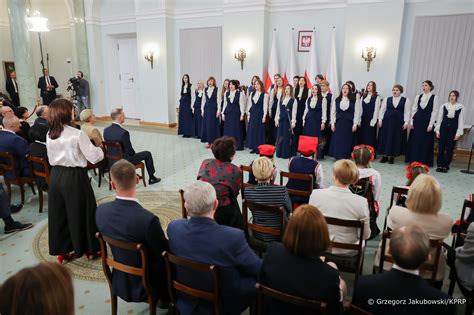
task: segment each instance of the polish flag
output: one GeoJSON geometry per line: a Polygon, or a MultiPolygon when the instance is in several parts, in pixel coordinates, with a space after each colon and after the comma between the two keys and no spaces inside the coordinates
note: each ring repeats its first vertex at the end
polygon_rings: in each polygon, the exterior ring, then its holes
{"type": "Polygon", "coordinates": [[[274,78],[274,75],[278,73],[278,58],[276,44],[275,36],[276,32],[274,32],[272,40],[268,66],[267,71],[265,75],[265,79],[264,83],[265,87],[265,91],[267,92],[269,91],[271,87],[275,82],[273,82],[274,78]]]}
{"type": "Polygon", "coordinates": [[[330,85],[330,91],[333,95],[339,93],[340,89],[337,68],[336,52],[335,33],[335,28],[333,28],[332,35],[330,51],[329,57],[329,61],[327,67],[325,76],[330,85]]]}
{"type": "Polygon", "coordinates": [[[294,42],[294,31],[292,30],[291,34],[288,58],[287,60],[285,73],[284,76],[284,85],[287,85],[288,83],[292,84],[292,80],[294,76],[298,75],[296,59],[294,49],[295,49],[294,42]]]}
{"type": "Polygon", "coordinates": [[[307,63],[304,75],[307,83],[308,88],[311,89],[312,85],[315,84],[315,78],[318,73],[317,70],[316,50],[315,39],[315,31],[313,28],[313,33],[311,45],[310,50],[310,52],[308,56],[307,63]]]}

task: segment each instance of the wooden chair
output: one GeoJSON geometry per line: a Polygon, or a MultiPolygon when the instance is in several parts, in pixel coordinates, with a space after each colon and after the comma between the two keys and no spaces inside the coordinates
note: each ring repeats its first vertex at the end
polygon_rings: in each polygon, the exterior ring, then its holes
{"type": "Polygon", "coordinates": [[[241,173],[241,195],[244,200],[245,196],[244,194],[245,188],[254,186],[254,184],[250,183],[245,181],[245,173],[252,174],[252,167],[245,165],[240,165],[241,173]]]}
{"type": "MultiPolygon", "coordinates": [[[[87,166],[87,170],[92,170],[94,174],[94,176],[97,176],[97,172],[99,177],[98,180],[98,187],[101,187],[102,178],[104,175],[104,166],[107,162],[108,161],[104,158],[103,160],[95,164],[93,164],[88,161],[87,166]]],[[[91,139],[91,143],[95,146],[95,142],[91,139]]],[[[105,154],[105,149],[104,152],[105,154]]]]}
{"type": "Polygon", "coordinates": [[[177,315],[177,291],[181,292],[187,295],[211,302],[214,304],[214,312],[216,315],[220,314],[220,303],[219,296],[220,292],[218,266],[193,261],[180,257],[174,255],[166,251],[165,250],[162,254],[164,258],[167,272],[169,294],[171,302],[171,307],[177,315]],[[188,269],[199,272],[206,272],[210,274],[212,278],[212,283],[213,287],[212,291],[207,291],[200,289],[191,287],[183,283],[176,280],[175,271],[176,267],[188,269]]]}
{"type": "Polygon", "coordinates": [[[393,186],[392,189],[389,207],[387,209],[386,216],[385,216],[383,229],[384,231],[387,227],[387,218],[389,214],[391,207],[392,209],[393,204],[397,202],[400,196],[404,195],[408,195],[408,193],[409,187],[407,187],[393,186]],[[395,196],[399,195],[398,196],[398,197],[395,196]]]}
{"type": "Polygon", "coordinates": [[[187,213],[187,211],[185,207],[184,192],[185,191],[181,189],[179,190],[181,202],[182,218],[186,219],[188,218],[187,213]]]}
{"type": "Polygon", "coordinates": [[[34,195],[36,193],[34,187],[34,177],[20,177],[17,171],[16,166],[16,162],[14,158],[12,153],[8,152],[0,152],[0,156],[5,162],[0,161],[0,166],[1,164],[4,173],[8,171],[12,173],[15,178],[13,179],[6,179],[4,175],[4,180],[7,187],[8,194],[10,198],[12,193],[11,189],[11,185],[15,185],[19,186],[21,194],[21,203],[24,204],[25,202],[25,194],[24,185],[29,185],[34,195]]]}
{"type": "MultiPolygon", "coordinates": [[[[433,284],[436,282],[436,279],[443,241],[441,240],[430,240],[430,245],[431,249],[435,249],[435,254],[429,262],[426,262],[419,268],[420,272],[427,271],[431,272],[431,277],[427,280],[433,284]]],[[[385,262],[393,264],[393,258],[390,254],[386,253],[387,243],[387,239],[390,239],[391,235],[391,232],[388,228],[383,234],[381,247],[380,252],[380,256],[378,272],[383,274],[384,270],[383,266],[385,262]]]]}
{"type": "MultiPolygon", "coordinates": [[[[116,141],[104,141],[103,144],[105,151],[105,159],[107,164],[108,162],[109,161],[117,161],[123,159],[123,156],[122,145],[120,142],[116,141]],[[115,150],[116,150],[117,154],[112,154],[110,149],[115,150]]],[[[145,166],[143,162],[138,162],[140,163],[135,164],[135,168],[141,170],[141,175],[144,186],[146,187],[145,173],[144,168],[145,170],[145,166]]],[[[109,190],[111,190],[112,189],[110,179],[111,181],[110,175],[110,171],[109,173],[109,190]]]]}
{"type": "Polygon", "coordinates": [[[155,299],[150,282],[148,260],[147,252],[146,248],[143,244],[126,242],[113,239],[97,232],[95,237],[99,240],[101,248],[101,256],[103,271],[106,277],[109,286],[112,306],[112,315],[117,315],[117,295],[114,294],[112,284],[112,273],[110,268],[121,271],[125,273],[141,277],[148,297],[149,311],[150,315],[155,315],[156,311],[157,299],[155,299]],[[141,267],[136,267],[123,264],[108,257],[106,244],[125,250],[139,253],[141,257],[141,267]]]}
{"type": "MultiPolygon", "coordinates": [[[[339,270],[344,272],[353,273],[355,274],[355,283],[359,275],[362,274],[362,270],[364,259],[365,248],[364,233],[364,222],[357,220],[346,220],[335,218],[329,217],[325,217],[327,224],[330,225],[348,228],[352,228],[359,231],[358,236],[359,242],[356,244],[346,243],[331,241],[331,249],[336,249],[334,248],[349,250],[354,250],[358,252],[354,257],[354,262],[352,266],[338,265],[339,270]]],[[[334,256],[338,256],[331,254],[334,256]]]]}
{"type": "Polygon", "coordinates": [[[47,183],[47,188],[43,187],[39,187],[37,184],[39,199],[39,213],[42,213],[43,209],[43,192],[48,192],[49,188],[49,182],[50,184],[49,176],[50,172],[48,159],[44,158],[29,156],[28,159],[33,178],[39,177],[43,179],[47,183]],[[37,166],[35,169],[35,165],[37,166]],[[39,170],[42,169],[43,171],[39,170]]]}
{"type": "Polygon", "coordinates": [[[288,180],[292,179],[294,180],[298,180],[307,182],[307,189],[303,190],[290,189],[288,187],[287,189],[291,199],[292,196],[296,196],[308,198],[310,197],[313,190],[313,176],[309,174],[290,173],[288,172],[280,171],[280,185],[283,186],[283,178],[288,178],[288,180]]]}
{"type": "Polygon", "coordinates": [[[305,298],[300,297],[288,294],[271,288],[261,284],[262,283],[256,283],[257,297],[256,315],[264,315],[264,296],[274,299],[303,308],[314,311],[319,311],[320,314],[326,314],[327,303],[305,298]]]}
{"type": "Polygon", "coordinates": [[[286,224],[285,218],[286,214],[285,208],[281,206],[274,206],[264,205],[248,201],[245,198],[242,203],[243,207],[242,213],[243,217],[243,227],[246,238],[250,246],[260,254],[262,251],[262,249],[255,246],[252,238],[249,232],[249,230],[253,232],[257,232],[274,236],[278,236],[281,240],[283,236],[286,224]],[[248,222],[248,209],[253,213],[255,211],[271,213],[279,217],[280,224],[280,228],[271,228],[260,225],[253,223],[248,222]]]}

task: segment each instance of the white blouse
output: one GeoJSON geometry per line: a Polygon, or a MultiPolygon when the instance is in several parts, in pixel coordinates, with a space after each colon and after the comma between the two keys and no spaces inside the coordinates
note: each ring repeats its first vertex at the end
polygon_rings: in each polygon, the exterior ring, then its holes
{"type": "MultiPolygon", "coordinates": [[[[360,98],[355,100],[355,105],[353,123],[354,124],[356,125],[360,124],[360,121],[362,109],[361,102],[360,98]]],[[[335,125],[336,121],[336,99],[334,98],[331,105],[330,112],[330,121],[331,125],[335,125]]],[[[340,107],[342,111],[346,111],[349,107],[350,102],[348,98],[344,96],[343,96],[340,102],[340,107]]]]}
{"type": "Polygon", "coordinates": [[[81,167],[83,168],[87,166],[87,160],[94,165],[104,159],[104,154],[101,148],[94,146],[87,135],[83,131],[70,126],[65,126],[63,131],[57,139],[51,139],[48,132],[46,143],[49,163],[53,166],[76,167],[81,167]]]}
{"type": "MultiPolygon", "coordinates": [[[[311,101],[308,103],[309,98],[307,99],[305,108],[303,116],[303,125],[305,120],[305,119],[308,112],[309,111],[308,106],[312,108],[313,110],[316,106],[317,102],[317,97],[315,96],[311,96],[311,101]]],[[[326,120],[327,114],[327,101],[326,97],[322,97],[322,108],[321,121],[322,123],[326,123],[327,119],[326,120]]]]}
{"type": "MultiPolygon", "coordinates": [[[[239,101],[239,108],[240,106],[241,115],[242,117],[245,113],[245,97],[243,92],[240,92],[239,101]]],[[[224,97],[224,102],[222,110],[223,116],[225,120],[224,112],[226,108],[228,105],[226,93],[226,94],[224,97]]],[[[229,91],[229,98],[230,102],[234,102],[235,94],[236,96],[236,91],[229,91]]]]}
{"type": "Polygon", "coordinates": [[[444,108],[446,108],[448,112],[447,117],[451,119],[455,117],[455,113],[457,110],[461,110],[461,111],[458,118],[458,127],[456,132],[456,136],[460,136],[463,135],[464,121],[464,114],[463,105],[459,103],[452,104],[448,102],[442,105],[441,106],[439,110],[438,117],[435,126],[435,132],[438,133],[440,132],[441,123],[442,123],[444,116],[444,108]]]}
{"type": "MultiPolygon", "coordinates": [[[[431,92],[426,94],[424,93],[416,96],[412,107],[411,124],[412,126],[413,124],[413,118],[417,111],[418,107],[418,101],[421,96],[420,108],[425,109],[428,104],[429,100],[433,94],[431,92]]],[[[438,98],[435,94],[433,102],[433,107],[430,119],[429,125],[427,126],[432,127],[433,127],[438,116],[439,107],[438,98]]]]}
{"type": "MultiPolygon", "coordinates": [[[[404,123],[407,124],[410,122],[411,107],[411,103],[409,99],[407,98],[406,98],[404,110],[404,123]]],[[[378,118],[379,123],[383,122],[384,115],[387,109],[387,104],[388,98],[384,98],[381,105],[378,118]]],[[[394,107],[397,108],[399,103],[401,99],[406,97],[401,96],[397,97],[392,96],[392,102],[394,107]]]]}
{"type": "MultiPolygon", "coordinates": [[[[211,87],[207,87],[207,91],[206,94],[209,99],[212,97],[213,92],[215,88],[214,86],[209,86],[211,87]]],[[[204,113],[204,109],[206,101],[206,97],[204,96],[201,101],[201,113],[204,113]]],[[[221,111],[220,110],[219,100],[217,100],[217,112],[221,111]]]]}
{"type": "MultiPolygon", "coordinates": [[[[381,98],[379,95],[376,97],[374,111],[372,118],[370,122],[370,126],[373,127],[376,125],[379,114],[381,103],[381,98]]],[[[373,94],[369,93],[368,94],[363,100],[364,103],[369,103],[373,94]]],[[[361,106],[360,116],[358,119],[359,123],[361,121],[361,117],[364,110],[364,107],[362,103],[361,106]]]]}
{"type": "MultiPolygon", "coordinates": [[[[251,97],[252,93],[248,98],[247,103],[247,108],[246,112],[250,120],[250,110],[253,105],[253,101],[254,102],[257,103],[260,96],[262,92],[254,92],[256,93],[252,96],[251,97]]],[[[262,119],[265,118],[268,112],[269,106],[269,97],[267,93],[264,94],[263,105],[263,115],[262,119]]]]}
{"type": "MultiPolygon", "coordinates": [[[[293,104],[293,106],[291,114],[291,124],[296,124],[297,110],[297,106],[296,99],[293,104]]],[[[278,104],[275,116],[275,125],[277,125],[279,121],[280,117],[280,107],[278,104]]],[[[286,107],[288,103],[292,98],[289,96],[285,96],[283,100],[282,99],[282,104],[286,107]]]]}

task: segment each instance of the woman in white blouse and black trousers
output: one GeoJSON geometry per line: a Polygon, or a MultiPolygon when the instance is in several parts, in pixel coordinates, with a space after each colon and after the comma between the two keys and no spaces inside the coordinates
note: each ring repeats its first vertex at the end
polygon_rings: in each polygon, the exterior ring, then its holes
{"type": "Polygon", "coordinates": [[[48,157],[51,167],[48,204],[49,242],[49,249],[50,255],[57,255],[60,263],[78,258],[86,254],[87,258],[96,257],[100,249],[98,241],[95,237],[97,230],[95,219],[96,201],[86,170],[87,161],[95,164],[104,159],[104,154],[101,148],[94,146],[84,132],[74,127],[74,112],[73,105],[70,101],[63,99],[57,99],[49,105],[49,116],[48,120],[50,128],[46,142],[48,157]]]}

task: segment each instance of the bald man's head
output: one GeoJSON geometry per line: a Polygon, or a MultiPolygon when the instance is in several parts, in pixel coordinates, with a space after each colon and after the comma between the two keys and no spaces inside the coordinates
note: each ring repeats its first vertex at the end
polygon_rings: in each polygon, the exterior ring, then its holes
{"type": "Polygon", "coordinates": [[[11,107],[7,106],[3,106],[1,109],[0,114],[1,112],[1,116],[6,117],[15,115],[14,114],[14,113],[11,107]]]}
{"type": "Polygon", "coordinates": [[[20,130],[20,122],[17,116],[11,115],[13,116],[8,116],[4,117],[3,122],[4,129],[9,130],[16,133],[17,132],[20,130]]]}
{"type": "Polygon", "coordinates": [[[417,225],[408,225],[392,231],[390,242],[390,252],[395,263],[400,267],[411,270],[417,270],[424,262],[428,260],[430,253],[430,242],[427,234],[417,225]]]}
{"type": "Polygon", "coordinates": [[[125,120],[125,116],[123,110],[124,109],[118,108],[114,108],[111,112],[111,117],[112,121],[122,124],[125,120]]]}

